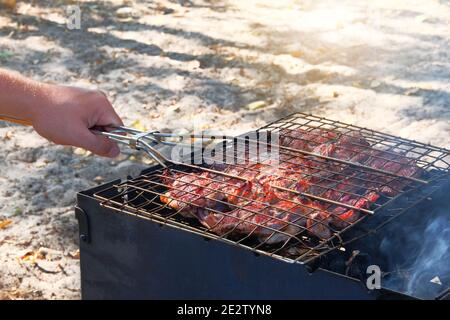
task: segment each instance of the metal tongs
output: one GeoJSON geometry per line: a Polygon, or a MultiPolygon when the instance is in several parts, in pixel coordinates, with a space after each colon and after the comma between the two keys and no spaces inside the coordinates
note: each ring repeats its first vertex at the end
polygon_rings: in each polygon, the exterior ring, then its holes
{"type": "Polygon", "coordinates": [[[158,131],[141,131],[133,128],[122,126],[109,126],[101,128],[95,127],[90,129],[95,133],[102,135],[119,143],[127,145],[133,149],[143,151],[162,166],[167,169],[167,163],[180,164],[180,162],[170,159],[161,152],[154,146],[161,145],[172,147],[177,146],[182,146],[190,148],[191,151],[193,147],[203,148],[207,143],[232,140],[240,138],[224,135],[194,134],[190,134],[184,135],[172,133],[162,133],[158,131]],[[191,143],[195,140],[201,141],[198,145],[191,143]],[[185,140],[189,141],[189,143],[183,142],[185,140]],[[178,141],[173,141],[174,139],[178,139],[178,141]]]}
{"type": "Polygon", "coordinates": [[[150,131],[146,132],[123,126],[119,126],[117,127],[106,127],[113,130],[106,130],[96,127],[91,129],[94,133],[102,135],[119,143],[127,145],[133,149],[143,151],[162,166],[167,168],[167,163],[174,162],[169,159],[162,153],[153,146],[159,144],[172,146],[177,143],[164,140],[163,138],[174,137],[174,135],[166,133],[161,133],[157,131],[150,131]]]}

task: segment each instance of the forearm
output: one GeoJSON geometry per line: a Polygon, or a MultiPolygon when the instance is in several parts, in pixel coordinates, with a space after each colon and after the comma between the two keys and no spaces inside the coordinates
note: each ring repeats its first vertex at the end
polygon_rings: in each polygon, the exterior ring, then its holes
{"type": "Polygon", "coordinates": [[[95,126],[106,127],[123,125],[121,120],[104,94],[100,91],[67,86],[44,84],[23,77],[14,73],[6,71],[0,69],[0,115],[21,120],[31,124],[40,135],[55,143],[85,148],[99,155],[113,157],[118,155],[119,149],[116,143],[103,136],[94,134],[90,129],[95,126]]]}
{"type": "Polygon", "coordinates": [[[36,112],[38,112],[50,99],[51,85],[38,82],[24,77],[15,73],[0,69],[0,114],[31,122],[36,112]]]}

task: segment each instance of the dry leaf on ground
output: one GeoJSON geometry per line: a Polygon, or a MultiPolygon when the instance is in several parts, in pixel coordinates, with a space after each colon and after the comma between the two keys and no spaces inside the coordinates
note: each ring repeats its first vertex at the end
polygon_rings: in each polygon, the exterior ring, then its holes
{"type": "Polygon", "coordinates": [[[15,9],[16,5],[16,0],[0,0],[0,4],[1,4],[10,9],[15,9]]]}
{"type": "Polygon", "coordinates": [[[6,132],[4,136],[5,141],[6,140],[10,140],[13,136],[13,132],[14,131],[10,130],[6,132]]]}
{"type": "Polygon", "coordinates": [[[137,130],[142,131],[146,131],[146,127],[142,124],[140,120],[136,120],[130,125],[137,130]]]}
{"type": "Polygon", "coordinates": [[[0,229],[4,229],[11,225],[12,224],[12,220],[8,219],[7,219],[0,221],[0,229]]]}
{"type": "Polygon", "coordinates": [[[247,109],[252,111],[257,110],[263,108],[267,106],[267,103],[264,101],[257,101],[250,103],[247,105],[247,109]]]}
{"type": "Polygon", "coordinates": [[[76,259],[80,259],[80,253],[79,248],[78,250],[70,252],[68,254],[71,258],[76,259]]]}
{"type": "Polygon", "coordinates": [[[295,51],[291,51],[290,54],[292,56],[296,58],[300,58],[303,57],[304,53],[302,51],[298,50],[293,50],[295,51]]]}
{"type": "Polygon", "coordinates": [[[42,259],[46,258],[42,255],[42,253],[38,251],[29,250],[19,256],[18,258],[19,262],[30,262],[33,264],[35,264],[37,259],[42,259]]]}

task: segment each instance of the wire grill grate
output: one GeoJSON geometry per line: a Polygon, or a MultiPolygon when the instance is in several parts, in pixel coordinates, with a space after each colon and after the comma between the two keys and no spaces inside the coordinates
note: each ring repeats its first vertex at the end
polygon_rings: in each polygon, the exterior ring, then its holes
{"type": "MultiPolygon", "coordinates": [[[[140,216],[151,220],[246,248],[258,253],[293,262],[307,263],[364,235],[351,235],[351,229],[365,219],[377,215],[380,209],[390,210],[389,217],[381,220],[375,228],[381,227],[419,202],[437,189],[441,181],[448,179],[450,151],[387,134],[307,114],[297,113],[263,127],[258,132],[270,131],[280,136],[279,162],[275,165],[265,158],[259,163],[249,163],[248,159],[255,156],[247,151],[233,155],[241,162],[222,166],[170,165],[168,169],[155,168],[138,177],[104,189],[94,195],[102,205],[117,211],[140,216]],[[408,201],[396,201],[406,195],[408,201]]],[[[225,143],[224,148],[231,146],[225,143]]]]}

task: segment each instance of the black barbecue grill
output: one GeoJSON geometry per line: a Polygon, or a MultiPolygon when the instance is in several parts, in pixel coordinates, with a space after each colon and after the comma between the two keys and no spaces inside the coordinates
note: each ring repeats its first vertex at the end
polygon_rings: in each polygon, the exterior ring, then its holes
{"type": "MultiPolygon", "coordinates": [[[[150,168],[137,177],[110,183],[79,194],[77,214],[80,223],[82,288],[84,298],[197,298],[201,297],[232,298],[318,298],[361,297],[360,292],[368,293],[353,278],[362,278],[368,261],[361,263],[364,250],[374,251],[373,247],[382,231],[405,213],[413,214],[422,203],[445,189],[449,178],[450,152],[445,149],[355,126],[311,115],[296,113],[259,129],[257,133],[279,134],[281,143],[276,149],[281,165],[294,165],[310,185],[305,189],[296,188],[297,176],[271,174],[286,185],[272,184],[269,191],[282,196],[287,209],[238,192],[235,203],[214,197],[214,205],[206,205],[198,201],[216,194],[218,189],[246,182],[246,174],[260,175],[266,171],[248,162],[257,156],[247,149],[242,153],[234,153],[234,163],[221,168],[205,164],[209,160],[202,153],[202,161],[169,164],[168,169],[158,166],[150,168]],[[352,139],[350,144],[338,145],[342,152],[351,153],[351,158],[337,157],[330,153],[294,147],[302,144],[319,145],[325,134],[331,146],[338,139],[352,139]],[[337,279],[328,272],[349,276],[338,281],[347,295],[342,295],[305,285],[317,281],[304,276],[309,272],[317,270],[321,284],[327,286],[326,278],[330,278],[329,286],[337,279]],[[186,207],[195,212],[204,210],[219,217],[214,225],[202,223],[191,214],[186,214],[186,207]],[[232,270],[225,271],[211,257],[234,264],[232,270]],[[218,233],[218,226],[228,219],[235,222],[232,227],[218,233]],[[267,281],[267,276],[250,268],[276,272],[273,280],[267,281]],[[163,289],[156,281],[168,276],[172,278],[163,289]],[[261,265],[252,256],[237,249],[246,249],[260,257],[261,265]],[[216,267],[227,279],[209,274],[216,267]],[[350,267],[353,262],[361,264],[353,275],[350,267]],[[236,218],[235,209],[245,213],[245,218],[236,218]],[[353,219],[347,221],[342,218],[343,211],[353,219]],[[185,179],[184,183],[174,186],[174,180],[185,179]],[[403,174],[413,167],[418,168],[410,175],[403,174]],[[173,227],[164,232],[155,226],[173,227]],[[208,245],[198,240],[217,240],[208,245]],[[325,235],[311,230],[328,230],[325,235]],[[381,192],[386,186],[390,186],[391,192],[381,192]],[[328,218],[338,220],[337,224],[329,223],[328,218]],[[169,263],[178,263],[183,272],[177,271],[177,266],[169,263]],[[202,195],[193,197],[201,187],[202,195]],[[154,269],[152,277],[145,271],[154,269]],[[297,290],[306,287],[310,293],[297,290]],[[203,276],[195,268],[203,268],[203,276]],[[307,266],[300,270],[297,263],[307,266]],[[293,210],[299,211],[298,215],[292,215],[293,210]],[[180,209],[173,205],[176,200],[180,209]],[[388,164],[397,170],[388,169],[388,164]],[[265,234],[259,239],[256,234],[265,234]],[[353,160],[357,155],[361,161],[353,160]],[[308,133],[302,136],[296,132],[308,133]],[[376,161],[382,165],[373,166],[376,161]],[[326,273],[322,266],[328,266],[326,273]]],[[[366,297],[402,297],[400,293],[384,288],[366,297]]],[[[245,140],[248,135],[243,135],[235,140],[223,142],[218,150],[227,150],[235,141],[245,140]]],[[[227,200],[232,195],[223,190],[227,200]]]]}

